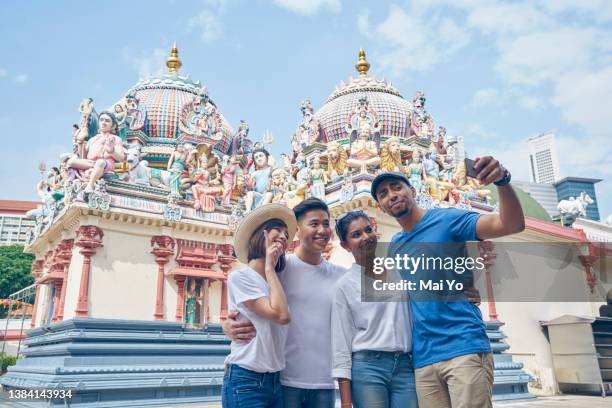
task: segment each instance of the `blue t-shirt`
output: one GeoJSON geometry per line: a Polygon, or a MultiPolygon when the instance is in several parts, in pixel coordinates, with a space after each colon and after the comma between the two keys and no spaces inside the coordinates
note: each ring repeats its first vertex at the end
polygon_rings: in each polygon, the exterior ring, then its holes
{"type": "MultiPolygon", "coordinates": [[[[466,300],[446,301],[423,301],[411,300],[413,327],[413,360],[416,368],[418,368],[464,355],[491,351],[490,345],[481,313],[478,307],[466,300]]],[[[393,237],[389,252],[390,257],[407,254],[412,257],[419,257],[421,250],[419,243],[459,243],[478,240],[476,233],[476,223],[480,214],[451,208],[445,209],[435,208],[429,210],[410,232],[401,231],[393,237]]],[[[420,279],[427,278],[428,271],[417,271],[415,275],[420,279]]],[[[458,245],[438,245],[438,251],[445,251],[458,245]]]]}

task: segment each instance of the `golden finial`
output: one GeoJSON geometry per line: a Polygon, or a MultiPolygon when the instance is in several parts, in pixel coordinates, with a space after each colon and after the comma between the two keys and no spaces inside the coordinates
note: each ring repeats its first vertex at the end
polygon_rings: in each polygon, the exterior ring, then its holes
{"type": "Polygon", "coordinates": [[[168,67],[168,73],[171,74],[177,74],[179,69],[182,65],[182,63],[178,56],[178,50],[176,45],[176,41],[175,41],[172,48],[170,55],[166,62],[166,66],[168,67]]]}
{"type": "Polygon", "coordinates": [[[366,59],[366,56],[365,51],[362,47],[359,51],[359,59],[355,66],[360,75],[365,76],[366,76],[371,65],[370,64],[366,59]]]}

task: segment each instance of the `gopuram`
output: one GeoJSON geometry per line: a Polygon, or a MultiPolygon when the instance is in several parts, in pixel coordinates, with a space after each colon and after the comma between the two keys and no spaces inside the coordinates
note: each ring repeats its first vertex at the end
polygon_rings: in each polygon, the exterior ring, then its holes
{"type": "MultiPolygon", "coordinates": [[[[232,128],[206,86],[182,73],[176,44],[167,61],[167,74],[141,80],[109,107],[100,109],[87,97],[79,105],[80,120],[72,129],[72,148],[49,170],[41,166],[42,179],[36,186],[42,205],[30,214],[37,223],[25,249],[37,256],[31,270],[37,285],[37,296],[23,359],[0,380],[7,388],[73,388],[77,395],[72,406],[144,406],[148,404],[219,400],[224,355],[230,350],[218,324],[227,316],[227,274],[239,266],[233,252],[233,231],[244,214],[269,201],[292,207],[310,195],[327,201],[333,217],[351,209],[362,208],[375,220],[380,239],[387,242],[399,230],[395,222],[378,209],[369,192],[372,179],[381,171],[404,171],[418,191],[417,204],[423,208],[452,206],[484,212],[496,211],[496,189],[483,187],[466,176],[464,138],[448,134],[426,109],[426,95],[419,90],[408,100],[389,82],[369,74],[370,64],[360,49],[355,76],[340,84],[317,111],[308,99],[295,108],[300,121],[290,140],[291,150],[274,159],[270,152],[273,136],[254,138],[245,119],[232,128]]],[[[557,391],[549,350],[537,321],[556,317],[565,311],[562,306],[555,310],[488,303],[481,305],[496,356],[495,391],[497,399],[530,398],[526,384],[534,380],[538,394],[549,395],[557,391]],[[509,345],[523,358],[518,362],[504,352],[509,345]],[[509,342],[499,328],[498,313],[504,318],[509,342]]],[[[545,211],[524,192],[520,194],[527,216],[527,230],[513,238],[518,242],[583,241],[578,231],[552,224],[540,216],[545,211]]],[[[329,260],[348,266],[353,261],[334,238],[324,253],[329,260]]],[[[572,277],[585,292],[604,283],[584,277],[584,270],[572,277]]],[[[595,307],[587,303],[570,311],[592,314],[595,307]]],[[[493,251],[493,245],[483,245],[483,251],[493,251]]]]}

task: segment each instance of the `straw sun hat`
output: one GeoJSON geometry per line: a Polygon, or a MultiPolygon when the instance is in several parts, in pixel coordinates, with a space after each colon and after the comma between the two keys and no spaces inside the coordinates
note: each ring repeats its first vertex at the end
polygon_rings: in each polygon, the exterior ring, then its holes
{"type": "Polygon", "coordinates": [[[248,264],[248,253],[249,243],[254,232],[262,225],[266,222],[272,219],[278,219],[282,221],[287,225],[288,231],[288,243],[291,243],[296,232],[297,228],[297,222],[293,211],[284,205],[272,203],[266,204],[248,213],[241,221],[236,231],[234,238],[234,250],[239,261],[244,264],[248,264]]]}

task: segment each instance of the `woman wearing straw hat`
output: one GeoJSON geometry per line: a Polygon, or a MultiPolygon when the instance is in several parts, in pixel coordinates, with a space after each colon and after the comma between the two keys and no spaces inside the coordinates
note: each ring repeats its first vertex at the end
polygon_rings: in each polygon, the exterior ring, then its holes
{"type": "Polygon", "coordinates": [[[286,297],[276,274],[285,268],[285,252],[297,229],[297,224],[293,211],[281,204],[266,204],[249,213],[241,222],[235,234],[234,246],[237,257],[247,267],[230,273],[228,277],[229,309],[239,311],[239,318],[251,320],[258,335],[251,341],[243,345],[232,340],[230,354],[226,359],[227,368],[225,373],[222,394],[223,407],[232,407],[245,406],[257,408],[270,407],[282,407],[283,403],[279,371],[285,368],[285,353],[286,325],[290,320],[286,297]]]}
{"type": "Polygon", "coordinates": [[[396,298],[392,295],[374,293],[370,290],[366,292],[369,297],[380,301],[362,302],[362,287],[362,283],[371,278],[367,271],[363,274],[368,261],[375,253],[377,242],[376,234],[369,218],[365,212],[360,210],[345,213],[336,219],[336,232],[343,248],[352,253],[356,261],[348,272],[339,279],[335,288],[332,312],[333,375],[339,382],[342,407],[369,408],[417,408],[418,406],[412,357],[411,318],[409,306],[406,299],[396,298]]]}

